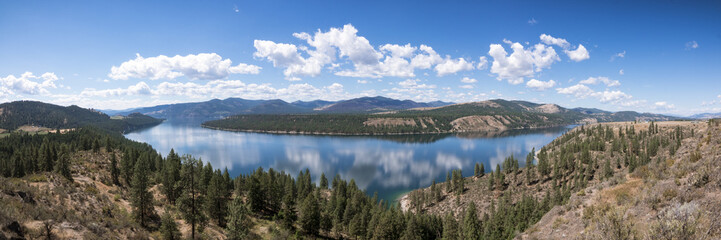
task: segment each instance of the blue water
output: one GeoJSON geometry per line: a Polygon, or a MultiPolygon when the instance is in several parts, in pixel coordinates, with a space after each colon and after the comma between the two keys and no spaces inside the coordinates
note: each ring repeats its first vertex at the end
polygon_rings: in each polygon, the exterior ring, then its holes
{"type": "Polygon", "coordinates": [[[180,122],[167,121],[157,126],[125,134],[130,139],[148,143],[166,157],[172,147],[178,154],[190,154],[212,164],[216,168],[228,168],[232,176],[249,173],[260,167],[284,171],[295,177],[300,170],[309,169],[315,182],[323,171],[329,179],[338,174],[346,180],[355,179],[357,185],[371,194],[377,192],[380,198],[392,201],[400,194],[416,188],[429,186],[433,180],[444,181],[447,172],[454,169],[463,169],[464,176],[473,175],[475,162],[484,163],[486,171],[490,171],[506,157],[512,154],[518,158],[522,166],[525,162],[525,157],[534,147],[538,149],[570,129],[566,127],[538,130],[512,131],[493,136],[478,134],[456,135],[452,134],[432,135],[412,135],[381,137],[361,136],[327,136],[287,135],[256,133],[232,132],[201,128],[198,121],[180,122]]]}

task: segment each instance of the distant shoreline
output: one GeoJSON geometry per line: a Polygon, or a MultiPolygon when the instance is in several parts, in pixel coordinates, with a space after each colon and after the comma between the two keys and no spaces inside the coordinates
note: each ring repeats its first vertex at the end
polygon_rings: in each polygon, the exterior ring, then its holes
{"type": "Polygon", "coordinates": [[[201,124],[201,127],[209,129],[225,131],[236,132],[261,133],[293,135],[309,135],[332,136],[387,136],[410,135],[440,134],[472,133],[499,133],[516,130],[530,130],[547,129],[565,126],[569,126],[567,124],[541,127],[517,128],[512,128],[496,131],[450,131],[428,132],[415,132],[399,133],[395,132],[383,133],[353,133],[331,132],[314,132],[296,131],[274,130],[264,130],[242,129],[236,129],[216,127],[201,124]]]}

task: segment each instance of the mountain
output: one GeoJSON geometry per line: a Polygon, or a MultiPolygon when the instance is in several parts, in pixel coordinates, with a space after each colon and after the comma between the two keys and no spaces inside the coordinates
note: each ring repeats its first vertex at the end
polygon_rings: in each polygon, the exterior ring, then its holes
{"type": "Polygon", "coordinates": [[[478,102],[455,104],[439,107],[429,107],[425,104],[378,97],[374,98],[361,98],[338,102],[323,109],[323,111],[335,114],[292,114],[270,115],[239,115],[202,123],[205,127],[228,130],[291,133],[373,135],[421,133],[495,132],[516,129],[531,129],[587,123],[627,121],[657,121],[676,120],[681,118],[654,114],[625,111],[616,113],[597,110],[570,110],[554,104],[541,104],[524,101],[509,101],[500,99],[478,102]],[[347,113],[338,113],[339,109],[343,109],[347,113]],[[373,113],[367,109],[378,111],[373,113]],[[366,108],[366,112],[360,111],[366,108]]]}
{"type": "Polygon", "coordinates": [[[721,113],[699,113],[701,114],[696,114],[689,116],[689,118],[696,119],[706,119],[721,118],[721,113]]]}
{"type": "Polygon", "coordinates": [[[55,129],[63,129],[76,128],[88,125],[92,125],[113,131],[120,132],[130,131],[141,128],[158,124],[163,120],[137,113],[128,115],[127,117],[113,118],[101,112],[89,109],[82,108],[74,105],[66,107],[34,101],[18,101],[14,102],[0,104],[0,128],[7,130],[14,130],[24,126],[34,126],[55,129]]]}
{"type": "Polygon", "coordinates": [[[161,105],[157,106],[133,109],[124,112],[118,111],[106,110],[106,113],[113,112],[114,114],[125,115],[136,112],[159,118],[174,119],[187,118],[210,119],[220,119],[229,116],[243,114],[289,114],[312,113],[358,113],[379,112],[393,110],[401,110],[422,107],[435,107],[448,105],[449,103],[439,101],[428,103],[421,103],[409,100],[397,100],[379,96],[377,97],[365,97],[335,102],[331,101],[318,100],[310,101],[297,101],[290,103],[278,99],[268,100],[249,100],[238,98],[229,98],[223,100],[215,99],[203,102],[172,104],[161,105]]]}

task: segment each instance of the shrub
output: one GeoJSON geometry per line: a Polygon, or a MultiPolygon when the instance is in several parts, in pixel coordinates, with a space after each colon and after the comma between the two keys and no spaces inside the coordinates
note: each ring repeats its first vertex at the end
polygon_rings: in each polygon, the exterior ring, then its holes
{"type": "Polygon", "coordinates": [[[650,239],[698,239],[703,236],[696,236],[703,233],[697,231],[700,221],[699,221],[701,213],[697,204],[695,203],[685,203],[681,205],[677,203],[663,210],[657,217],[657,219],[651,226],[649,233],[650,239]]]}

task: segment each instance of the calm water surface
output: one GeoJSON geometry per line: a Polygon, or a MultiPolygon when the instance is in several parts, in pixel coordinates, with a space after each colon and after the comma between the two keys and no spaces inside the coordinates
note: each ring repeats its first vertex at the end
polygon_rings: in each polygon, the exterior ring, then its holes
{"type": "Polygon", "coordinates": [[[412,135],[381,137],[359,136],[327,136],[285,135],[221,131],[202,128],[198,121],[167,121],[157,126],[125,134],[128,139],[149,143],[165,157],[173,147],[178,154],[190,154],[200,158],[205,162],[210,161],[215,168],[228,168],[232,176],[249,173],[260,167],[284,171],[295,177],[300,170],[309,169],[316,183],[323,171],[329,179],[338,174],[347,180],[354,179],[359,187],[371,194],[376,191],[382,199],[393,200],[401,194],[416,188],[429,186],[433,180],[444,181],[447,171],[462,168],[465,177],[473,174],[473,167],[476,162],[483,163],[489,171],[511,154],[519,158],[522,166],[525,162],[525,157],[534,147],[538,149],[567,131],[569,127],[535,130],[513,131],[493,136],[480,134],[470,135],[412,135]]]}

